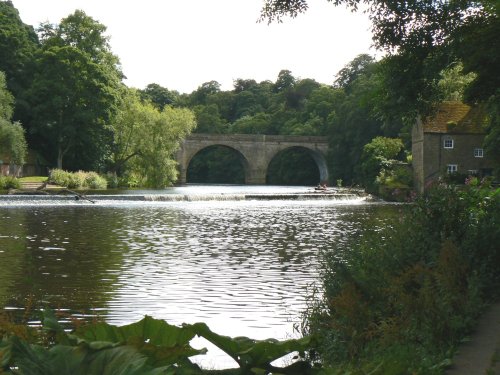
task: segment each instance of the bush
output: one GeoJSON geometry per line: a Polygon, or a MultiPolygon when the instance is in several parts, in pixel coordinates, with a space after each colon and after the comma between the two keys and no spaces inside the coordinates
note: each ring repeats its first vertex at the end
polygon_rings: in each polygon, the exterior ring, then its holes
{"type": "Polygon", "coordinates": [[[500,290],[500,248],[500,229],[498,225],[500,218],[500,191],[471,186],[461,189],[439,186],[417,201],[399,220],[381,232],[369,233],[347,251],[333,249],[324,254],[322,278],[324,292],[321,299],[314,299],[310,305],[305,324],[305,332],[317,334],[320,338],[319,353],[322,362],[348,369],[364,369],[367,373],[375,369],[374,374],[390,373],[391,363],[400,369],[394,373],[440,373],[452,350],[469,331],[487,299],[497,298],[500,290]]]}
{"type": "Polygon", "coordinates": [[[17,189],[21,187],[19,179],[11,176],[0,176],[0,190],[17,189]]]}
{"type": "Polygon", "coordinates": [[[106,178],[103,177],[94,172],[87,172],[84,180],[86,187],[87,185],[90,189],[101,190],[106,189],[107,187],[107,182],[106,178]]]}
{"type": "Polygon", "coordinates": [[[79,171],[73,173],[58,169],[52,169],[49,174],[49,182],[54,184],[72,189],[80,189],[84,188],[97,189],[106,189],[107,185],[106,178],[102,177],[95,172],[89,172],[79,171]]]}

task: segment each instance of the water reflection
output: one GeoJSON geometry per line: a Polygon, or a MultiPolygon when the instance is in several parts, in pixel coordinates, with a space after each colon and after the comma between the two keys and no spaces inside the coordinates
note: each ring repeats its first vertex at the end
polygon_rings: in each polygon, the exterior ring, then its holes
{"type": "Polygon", "coordinates": [[[122,324],[137,320],[148,314],[174,323],[204,321],[216,332],[232,336],[245,335],[257,338],[284,338],[292,333],[292,324],[300,319],[309,286],[316,281],[319,273],[318,254],[332,243],[342,243],[346,238],[359,235],[365,226],[377,226],[376,217],[385,216],[386,206],[364,204],[350,205],[322,201],[212,202],[130,203],[94,205],[28,206],[0,207],[0,305],[21,308],[30,294],[39,305],[45,304],[87,314],[98,313],[112,323],[122,324]]]}

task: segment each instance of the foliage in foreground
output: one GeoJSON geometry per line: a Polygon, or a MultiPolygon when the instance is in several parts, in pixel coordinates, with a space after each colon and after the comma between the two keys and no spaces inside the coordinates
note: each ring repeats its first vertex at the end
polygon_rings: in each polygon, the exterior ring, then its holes
{"type": "Polygon", "coordinates": [[[283,368],[273,367],[271,362],[295,351],[302,352],[311,345],[311,337],[284,341],[270,340],[257,341],[244,337],[231,338],[214,333],[203,323],[185,324],[181,327],[170,325],[164,321],[155,319],[147,316],[138,322],[123,326],[115,326],[103,322],[80,327],[71,333],[66,333],[52,310],[44,310],[41,330],[24,326],[6,325],[0,328],[0,334],[4,334],[0,341],[0,373],[37,375],[66,374],[104,375],[119,374],[125,375],[139,374],[143,375],[166,374],[266,374],[270,373],[293,374],[310,374],[314,372],[307,363],[300,361],[283,368]],[[205,338],[233,358],[239,365],[239,369],[217,370],[203,370],[191,361],[188,357],[205,353],[206,349],[193,349],[189,343],[196,335],[205,338]]]}
{"type": "Polygon", "coordinates": [[[436,187],[410,207],[403,207],[399,221],[380,232],[368,233],[348,250],[332,249],[325,254],[325,267],[322,275],[324,295],[311,304],[304,330],[309,334],[318,334],[321,340],[319,344],[319,360],[325,365],[334,366],[340,374],[348,371],[352,374],[440,374],[449,362],[454,349],[469,331],[487,300],[499,297],[500,283],[500,247],[500,190],[468,185],[462,189],[446,186],[436,187]]]}
{"type": "Polygon", "coordinates": [[[94,189],[106,189],[107,185],[107,179],[94,172],[86,172],[82,171],[74,172],[70,172],[59,169],[51,169],[49,176],[49,182],[63,187],[79,189],[85,188],[94,189]]]}

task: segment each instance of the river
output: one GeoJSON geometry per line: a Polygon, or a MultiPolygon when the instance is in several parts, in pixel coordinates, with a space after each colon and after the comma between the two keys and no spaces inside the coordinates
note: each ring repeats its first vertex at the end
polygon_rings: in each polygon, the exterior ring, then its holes
{"type": "MultiPolygon", "coordinates": [[[[28,305],[34,309],[50,306],[87,319],[98,317],[114,324],[126,324],[140,319],[147,314],[176,324],[204,321],[217,333],[233,336],[248,336],[256,339],[273,338],[283,339],[295,336],[293,325],[299,322],[312,286],[317,284],[320,270],[319,255],[333,243],[340,244],[380,225],[394,206],[356,199],[346,200],[232,200],[226,198],[235,194],[263,192],[267,194],[302,193],[309,188],[233,186],[190,186],[160,191],[120,192],[120,194],[179,194],[197,196],[214,194],[210,200],[152,202],[108,199],[95,202],[66,200],[45,201],[33,200],[0,200],[0,307],[14,315],[20,315],[28,305]],[[216,194],[225,195],[217,200],[216,194]]],[[[218,367],[217,357],[212,357],[210,366],[218,367]]]]}

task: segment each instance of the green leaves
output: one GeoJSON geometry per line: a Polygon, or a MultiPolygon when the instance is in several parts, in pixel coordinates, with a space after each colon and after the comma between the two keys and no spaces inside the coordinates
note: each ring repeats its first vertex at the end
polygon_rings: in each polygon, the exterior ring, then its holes
{"type": "Polygon", "coordinates": [[[7,373],[38,375],[57,375],[61,374],[84,375],[105,375],[166,374],[193,375],[210,373],[227,374],[259,374],[278,373],[304,375],[315,373],[307,362],[300,361],[283,368],[274,367],[271,362],[295,351],[303,353],[313,345],[312,337],[307,337],[296,340],[279,341],[272,339],[258,341],[245,337],[232,338],[213,333],[205,323],[186,324],[181,327],[174,326],[163,321],[147,316],[138,322],[123,326],[117,326],[102,322],[82,327],[69,334],[65,332],[52,310],[43,310],[42,330],[47,336],[43,341],[51,343],[44,346],[38,343],[29,343],[14,335],[0,339],[0,367],[7,373]],[[194,349],[188,344],[197,335],[204,338],[221,349],[230,356],[239,364],[240,368],[214,371],[203,370],[189,360],[191,356],[207,353],[205,349],[194,349]],[[13,368],[18,368],[14,373],[13,368]]]}
{"type": "Polygon", "coordinates": [[[197,323],[190,326],[184,326],[190,328],[198,335],[206,339],[218,347],[233,358],[239,364],[242,369],[271,369],[270,363],[290,353],[297,351],[302,353],[311,347],[312,343],[312,337],[305,337],[301,339],[295,340],[280,341],[272,339],[258,341],[243,337],[232,338],[219,335],[211,331],[205,323],[197,323]]]}

